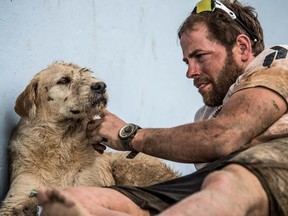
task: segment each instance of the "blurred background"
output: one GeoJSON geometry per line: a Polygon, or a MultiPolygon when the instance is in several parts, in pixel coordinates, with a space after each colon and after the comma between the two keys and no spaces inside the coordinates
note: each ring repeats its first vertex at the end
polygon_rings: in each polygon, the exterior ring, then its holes
{"type": "MultiPolygon", "coordinates": [[[[135,123],[144,127],[170,127],[191,122],[197,109],[202,106],[202,100],[192,82],[185,77],[186,66],[182,61],[182,53],[177,34],[178,28],[194,7],[198,0],[109,0],[87,0],[83,1],[73,0],[1,0],[0,5],[0,166],[0,201],[4,198],[8,188],[7,148],[11,133],[19,119],[14,110],[14,104],[17,97],[36,73],[45,68],[54,61],[59,60],[75,63],[82,67],[87,67],[94,71],[95,75],[104,80],[107,84],[110,97],[108,109],[126,121],[135,123]]],[[[250,4],[257,9],[259,18],[263,25],[266,46],[286,43],[288,34],[287,23],[287,16],[288,1],[284,0],[264,1],[258,0],[247,0],[241,2],[250,4]]],[[[193,164],[183,164],[165,161],[184,175],[195,171],[193,164]]]]}

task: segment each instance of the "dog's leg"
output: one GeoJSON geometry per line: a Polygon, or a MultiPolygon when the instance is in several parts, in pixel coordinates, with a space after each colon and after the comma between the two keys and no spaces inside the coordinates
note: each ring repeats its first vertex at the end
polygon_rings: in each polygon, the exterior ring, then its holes
{"type": "Polygon", "coordinates": [[[92,166],[90,164],[83,167],[79,173],[75,176],[73,185],[67,185],[70,186],[107,186],[114,185],[115,183],[114,178],[112,174],[112,169],[110,160],[110,156],[108,155],[102,154],[104,155],[98,156],[96,157],[92,166]]]}
{"type": "Polygon", "coordinates": [[[179,174],[168,166],[161,160],[157,158],[142,154],[138,154],[134,159],[127,159],[125,154],[113,154],[111,161],[112,161],[112,167],[114,179],[116,184],[121,185],[143,186],[147,186],[153,184],[159,183],[165,181],[170,180],[179,176],[179,174]]]}
{"type": "Polygon", "coordinates": [[[5,200],[4,200],[0,211],[0,215],[3,216],[17,216],[35,216],[36,214],[36,198],[34,197],[29,197],[29,196],[33,189],[37,189],[40,187],[40,183],[34,176],[27,174],[21,174],[14,179],[11,184],[10,189],[7,195],[5,200]]]}

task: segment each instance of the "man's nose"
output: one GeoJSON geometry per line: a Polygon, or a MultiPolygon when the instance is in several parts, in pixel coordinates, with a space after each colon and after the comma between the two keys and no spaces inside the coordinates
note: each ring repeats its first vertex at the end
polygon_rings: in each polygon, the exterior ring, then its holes
{"type": "Polygon", "coordinates": [[[186,73],[186,77],[189,78],[195,78],[199,77],[200,73],[200,72],[199,68],[195,65],[191,65],[191,66],[189,65],[186,73]]]}

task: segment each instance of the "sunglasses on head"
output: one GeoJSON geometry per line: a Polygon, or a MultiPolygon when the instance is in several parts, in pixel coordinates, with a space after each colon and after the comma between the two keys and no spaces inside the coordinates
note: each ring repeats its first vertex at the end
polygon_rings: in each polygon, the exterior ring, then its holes
{"type": "Polygon", "coordinates": [[[250,29],[237,17],[235,13],[225,6],[224,4],[217,0],[201,0],[201,1],[197,3],[195,9],[196,9],[196,13],[200,13],[206,11],[213,11],[217,8],[222,10],[225,12],[242,27],[248,34],[251,39],[255,42],[259,41],[258,40],[254,35],[250,29]]]}

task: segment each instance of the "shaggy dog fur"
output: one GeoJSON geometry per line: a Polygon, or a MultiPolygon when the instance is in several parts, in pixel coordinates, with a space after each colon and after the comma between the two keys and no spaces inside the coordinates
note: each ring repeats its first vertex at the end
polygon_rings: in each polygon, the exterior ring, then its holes
{"type": "Polygon", "coordinates": [[[11,161],[11,186],[1,208],[0,215],[36,215],[36,197],[28,198],[33,189],[38,189],[42,186],[48,187],[63,188],[74,186],[107,186],[115,184],[125,185],[144,186],[174,178],[178,175],[160,160],[146,155],[140,154],[131,160],[126,158],[127,153],[108,153],[100,154],[95,151],[89,143],[85,133],[87,123],[96,116],[106,107],[107,101],[106,84],[102,81],[93,77],[90,70],[73,64],[68,64],[61,62],[57,62],[35,75],[35,76],[26,88],[19,96],[16,101],[15,110],[21,119],[12,138],[9,148],[11,161]]]}

